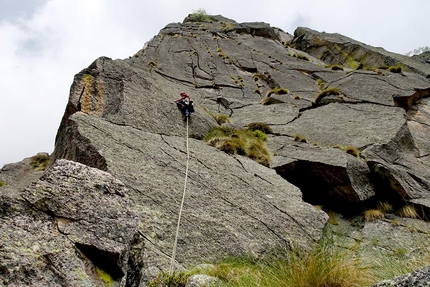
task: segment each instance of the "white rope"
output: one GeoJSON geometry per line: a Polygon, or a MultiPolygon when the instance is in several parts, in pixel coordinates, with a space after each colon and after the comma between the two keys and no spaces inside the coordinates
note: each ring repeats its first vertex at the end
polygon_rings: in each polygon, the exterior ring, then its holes
{"type": "Polygon", "coordinates": [[[187,185],[188,174],[189,160],[189,156],[188,125],[188,115],[186,118],[186,154],[187,152],[186,166],[185,179],[183,192],[182,199],[180,207],[178,219],[176,232],[174,244],[172,253],[172,257],[171,262],[169,274],[172,275],[172,274],[174,270],[174,265],[176,253],[177,243],[180,225],[181,215],[182,213],[185,196],[187,185]]]}

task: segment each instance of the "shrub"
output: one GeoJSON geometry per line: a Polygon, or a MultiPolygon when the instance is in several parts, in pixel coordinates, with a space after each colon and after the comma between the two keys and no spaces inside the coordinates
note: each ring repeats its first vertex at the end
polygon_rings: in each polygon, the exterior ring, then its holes
{"type": "Polygon", "coordinates": [[[339,89],[335,87],[327,89],[321,91],[316,97],[314,101],[315,104],[319,103],[322,99],[323,98],[330,95],[340,95],[341,93],[339,89]]]}
{"type": "Polygon", "coordinates": [[[385,217],[385,214],[381,211],[377,209],[367,209],[363,214],[364,220],[367,222],[371,222],[376,220],[381,219],[385,217]]]}
{"type": "Polygon", "coordinates": [[[205,9],[200,8],[196,10],[193,10],[193,13],[188,17],[192,20],[198,22],[210,22],[211,20],[211,19],[207,14],[205,9]]]}
{"type": "Polygon", "coordinates": [[[249,124],[248,125],[248,129],[252,130],[253,131],[259,130],[266,134],[272,134],[273,132],[273,131],[270,126],[265,123],[261,122],[253,122],[249,124]]]}
{"type": "Polygon", "coordinates": [[[157,277],[150,281],[149,283],[149,287],[185,287],[189,277],[190,277],[190,274],[186,274],[183,272],[177,272],[179,273],[174,272],[171,274],[163,272],[160,272],[157,277]]]}
{"type": "Polygon", "coordinates": [[[30,158],[30,165],[33,167],[34,171],[42,171],[46,169],[50,158],[48,154],[40,153],[30,158]]]}
{"type": "Polygon", "coordinates": [[[419,217],[417,212],[414,206],[412,205],[404,205],[404,206],[400,208],[397,212],[397,213],[400,217],[409,218],[413,218],[415,219],[419,217]]]}
{"type": "Polygon", "coordinates": [[[0,181],[0,187],[5,186],[7,183],[5,181],[1,180],[0,181]]]}

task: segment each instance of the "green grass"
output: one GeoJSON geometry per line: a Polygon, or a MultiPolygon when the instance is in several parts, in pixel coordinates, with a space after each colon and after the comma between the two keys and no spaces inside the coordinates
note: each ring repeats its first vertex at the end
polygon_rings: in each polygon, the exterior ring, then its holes
{"type": "Polygon", "coordinates": [[[228,259],[223,262],[218,264],[212,269],[207,271],[208,275],[217,277],[225,283],[221,286],[243,287],[245,286],[254,287],[264,287],[268,286],[275,287],[317,287],[332,286],[353,287],[370,286],[376,279],[366,266],[363,266],[359,259],[353,255],[351,251],[337,246],[333,243],[333,239],[327,231],[322,238],[314,248],[307,250],[297,247],[292,248],[288,250],[282,249],[277,250],[264,258],[259,260],[254,260],[248,257],[236,259],[228,259]]]}
{"type": "Polygon", "coordinates": [[[236,129],[223,126],[212,128],[204,138],[204,139],[209,145],[214,147],[229,154],[237,154],[246,156],[261,164],[268,166],[270,165],[271,156],[269,151],[265,144],[267,138],[265,133],[261,130],[241,129],[236,129]]]}
{"type": "Polygon", "coordinates": [[[428,237],[421,242],[416,243],[413,249],[407,248],[400,245],[396,248],[392,250],[376,249],[371,260],[372,264],[369,268],[378,280],[391,279],[398,276],[406,274],[430,264],[430,248],[428,244],[428,237]]]}

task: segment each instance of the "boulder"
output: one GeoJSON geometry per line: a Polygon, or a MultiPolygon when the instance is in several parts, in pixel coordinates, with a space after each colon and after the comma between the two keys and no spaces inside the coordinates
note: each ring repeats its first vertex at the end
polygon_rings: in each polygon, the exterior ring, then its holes
{"type": "Polygon", "coordinates": [[[196,274],[191,276],[185,286],[186,287],[204,287],[217,286],[221,284],[221,280],[215,277],[206,275],[204,274],[196,274]]]}
{"type": "Polygon", "coordinates": [[[306,143],[297,142],[287,138],[276,137],[271,140],[270,147],[275,151],[276,155],[271,166],[284,178],[288,181],[299,187],[303,194],[303,197],[306,202],[323,205],[326,208],[346,212],[350,212],[354,209],[361,207],[360,202],[363,202],[375,195],[370,179],[370,169],[364,160],[357,155],[350,154],[339,148],[326,148],[310,145],[306,143]]]}
{"type": "Polygon", "coordinates": [[[136,213],[130,209],[129,191],[122,182],[116,179],[110,174],[78,163],[65,160],[58,160],[44,174],[40,179],[29,186],[22,194],[22,200],[1,195],[2,210],[0,238],[3,246],[0,250],[1,265],[0,282],[8,286],[21,286],[25,285],[40,286],[64,286],[69,285],[98,286],[104,283],[117,286],[122,282],[128,286],[139,286],[142,277],[141,273],[144,243],[138,229],[136,213]]]}

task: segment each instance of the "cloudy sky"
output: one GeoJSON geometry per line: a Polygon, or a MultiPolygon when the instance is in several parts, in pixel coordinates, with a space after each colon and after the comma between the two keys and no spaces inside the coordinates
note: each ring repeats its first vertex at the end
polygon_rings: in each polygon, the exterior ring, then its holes
{"type": "Polygon", "coordinates": [[[419,47],[430,46],[430,36],[428,32],[430,25],[430,0],[266,0],[262,1],[236,0],[196,1],[150,0],[0,0],[0,168],[7,163],[16,162],[42,151],[49,153],[53,151],[55,136],[66,105],[73,76],[102,55],[115,59],[126,58],[139,50],[168,23],[181,22],[190,13],[200,8],[205,9],[208,14],[219,14],[240,22],[266,22],[292,34],[297,26],[301,26],[332,33],[339,33],[373,46],[379,46],[393,52],[404,54],[419,47]]]}

